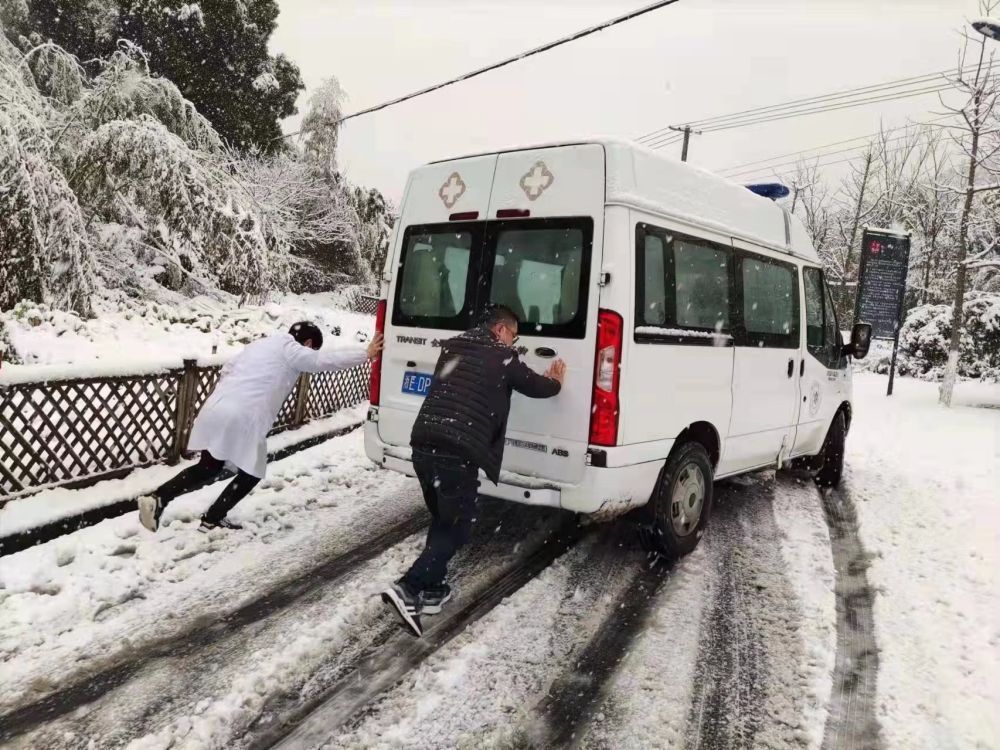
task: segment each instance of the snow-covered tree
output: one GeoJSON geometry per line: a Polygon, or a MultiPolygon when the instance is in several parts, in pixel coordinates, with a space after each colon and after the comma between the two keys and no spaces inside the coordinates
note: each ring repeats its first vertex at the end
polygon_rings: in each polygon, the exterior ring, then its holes
{"type": "Polygon", "coordinates": [[[112,56],[120,40],[127,40],[146,50],[152,80],[170,80],[182,94],[212,125],[222,140],[242,151],[273,151],[280,147],[280,120],[295,113],[295,99],[303,87],[298,68],[283,55],[269,55],[267,44],[276,26],[278,7],[276,0],[211,0],[190,3],[179,0],[5,0],[0,3],[0,22],[9,37],[26,48],[50,41],[87,62],[112,56]]]}
{"type": "MultiPolygon", "coordinates": [[[[977,195],[983,189],[979,182],[984,166],[995,154],[986,139],[989,133],[996,128],[997,103],[1000,96],[1000,81],[993,70],[994,59],[992,53],[987,59],[986,48],[988,41],[985,36],[973,41],[966,33],[966,44],[960,56],[958,72],[951,81],[959,102],[955,103],[942,102],[955,116],[956,128],[951,130],[953,137],[964,153],[966,165],[961,181],[952,188],[963,197],[958,229],[954,292],[948,360],[940,387],[940,402],[950,407],[959,370],[968,271],[967,262],[975,222],[974,211],[977,195]],[[970,66],[971,72],[965,68],[970,60],[976,61],[970,66]]],[[[981,0],[980,9],[987,16],[1000,5],[1000,0],[981,0]]]]}
{"type": "Polygon", "coordinates": [[[115,120],[96,129],[81,146],[79,161],[85,165],[78,180],[80,193],[101,220],[140,228],[144,242],[159,250],[160,258],[194,279],[233,294],[261,299],[270,289],[282,287],[286,273],[285,262],[289,249],[287,237],[279,232],[267,232],[261,217],[231,177],[200,155],[150,115],[143,114],[133,120],[115,120]]]}
{"type": "Polygon", "coordinates": [[[0,280],[0,308],[8,308],[21,298],[44,301],[85,314],[90,313],[90,296],[93,286],[93,267],[88,251],[81,208],[63,173],[51,160],[54,151],[50,126],[54,111],[51,101],[37,87],[24,57],[4,39],[0,39],[0,116],[0,280]]]}
{"type": "Polygon", "coordinates": [[[360,254],[370,271],[370,282],[375,280],[381,273],[388,249],[395,218],[393,208],[379,191],[375,189],[366,190],[360,187],[356,187],[348,193],[350,202],[356,213],[358,224],[357,242],[360,254]]]}

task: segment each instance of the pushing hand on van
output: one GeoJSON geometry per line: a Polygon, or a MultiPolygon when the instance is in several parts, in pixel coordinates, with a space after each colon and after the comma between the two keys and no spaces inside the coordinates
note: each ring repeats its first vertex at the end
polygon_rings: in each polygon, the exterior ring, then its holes
{"type": "Polygon", "coordinates": [[[566,364],[562,359],[558,359],[553,362],[545,373],[545,377],[556,381],[561,385],[563,384],[566,370],[566,364]]]}
{"type": "Polygon", "coordinates": [[[384,337],[382,333],[376,333],[372,340],[368,345],[366,349],[368,360],[374,360],[380,355],[384,345],[384,337]]]}

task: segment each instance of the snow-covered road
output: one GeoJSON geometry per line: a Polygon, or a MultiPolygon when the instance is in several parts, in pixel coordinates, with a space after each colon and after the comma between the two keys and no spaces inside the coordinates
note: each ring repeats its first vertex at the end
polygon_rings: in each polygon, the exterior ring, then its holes
{"type": "MultiPolygon", "coordinates": [[[[4,561],[3,608],[21,615],[21,627],[5,628],[4,738],[14,747],[77,747],[96,739],[99,747],[290,747],[408,745],[426,747],[523,742],[548,745],[579,739],[587,746],[605,747],[610,733],[632,746],[668,745],[680,738],[723,737],[734,746],[757,736],[815,743],[822,736],[824,672],[830,667],[834,633],[809,622],[795,588],[824,566],[826,615],[832,611],[832,564],[806,551],[826,532],[813,487],[771,474],[719,485],[714,529],[701,550],[670,571],[647,567],[628,523],[577,529],[560,513],[499,503],[485,503],[474,543],[456,560],[457,599],[419,643],[397,630],[374,595],[414,555],[424,518],[411,482],[350,462],[361,448],[359,435],[348,435],[278,464],[269,485],[239,512],[249,531],[206,540],[193,533],[190,508],[171,509],[177,520],[157,537],[142,533],[132,516],[118,519],[4,561]],[[113,605],[98,598],[102,592],[132,591],[113,605]],[[299,498],[281,514],[274,506],[291,494],[299,498]]],[[[210,489],[182,501],[193,508],[208,500],[210,489]]]]}
{"type": "Polygon", "coordinates": [[[0,741],[12,747],[257,748],[438,747],[990,747],[997,736],[995,719],[973,713],[997,694],[985,673],[996,660],[996,583],[984,566],[995,561],[996,516],[987,482],[995,477],[1000,412],[978,408],[935,409],[928,384],[904,381],[894,401],[883,397],[884,378],[861,377],[845,487],[823,497],[810,481],[770,471],[717,485],[715,510],[708,535],[696,552],[669,570],[646,564],[628,522],[580,528],[562,513],[495,502],[484,502],[473,542],[455,561],[456,597],[419,642],[399,630],[376,595],[414,556],[426,518],[413,481],[371,468],[363,456],[361,435],[354,432],[276,463],[268,482],[236,510],[247,530],[205,538],[193,530],[197,511],[212,498],[212,487],[178,501],[159,536],[144,533],[133,513],[0,560],[0,741]],[[963,467],[964,517],[978,514],[980,528],[967,531],[968,550],[940,549],[933,541],[957,534],[919,485],[941,492],[943,466],[963,467]],[[951,448],[955,429],[927,430],[927,424],[952,424],[979,443],[967,452],[951,448]],[[948,571],[946,581],[906,567],[914,557],[948,571]],[[946,690],[929,704],[921,681],[930,675],[946,690]],[[929,658],[910,680],[904,673],[921,647],[929,658]],[[911,519],[897,501],[901,491],[925,520],[911,519]],[[950,651],[932,642],[946,626],[954,636],[950,651]],[[885,439],[896,440],[879,463],[871,457],[885,439]],[[918,590],[924,610],[908,600],[918,590]]]}

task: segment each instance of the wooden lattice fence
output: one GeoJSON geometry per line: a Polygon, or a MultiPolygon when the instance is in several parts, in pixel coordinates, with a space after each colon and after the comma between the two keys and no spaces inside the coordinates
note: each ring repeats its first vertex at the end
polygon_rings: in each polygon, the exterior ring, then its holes
{"type": "MultiPolygon", "coordinates": [[[[158,462],[176,462],[183,454],[195,415],[216,385],[222,368],[215,366],[200,366],[191,359],[181,368],[153,374],[56,380],[42,383],[19,383],[0,387],[0,503],[14,495],[51,485],[71,484],[158,462]]],[[[278,413],[270,434],[298,426],[368,399],[368,364],[347,370],[302,376],[278,413]]]]}
{"type": "Polygon", "coordinates": [[[355,311],[372,315],[376,314],[379,301],[379,297],[358,292],[354,297],[350,305],[355,311]]]}

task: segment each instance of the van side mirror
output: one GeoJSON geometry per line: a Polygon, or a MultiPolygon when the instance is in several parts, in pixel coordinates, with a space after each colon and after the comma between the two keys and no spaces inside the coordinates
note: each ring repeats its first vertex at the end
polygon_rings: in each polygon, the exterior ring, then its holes
{"type": "Polygon", "coordinates": [[[843,347],[843,354],[852,356],[857,359],[863,359],[868,353],[871,343],[872,325],[863,323],[858,323],[853,326],[850,343],[843,347]]]}

